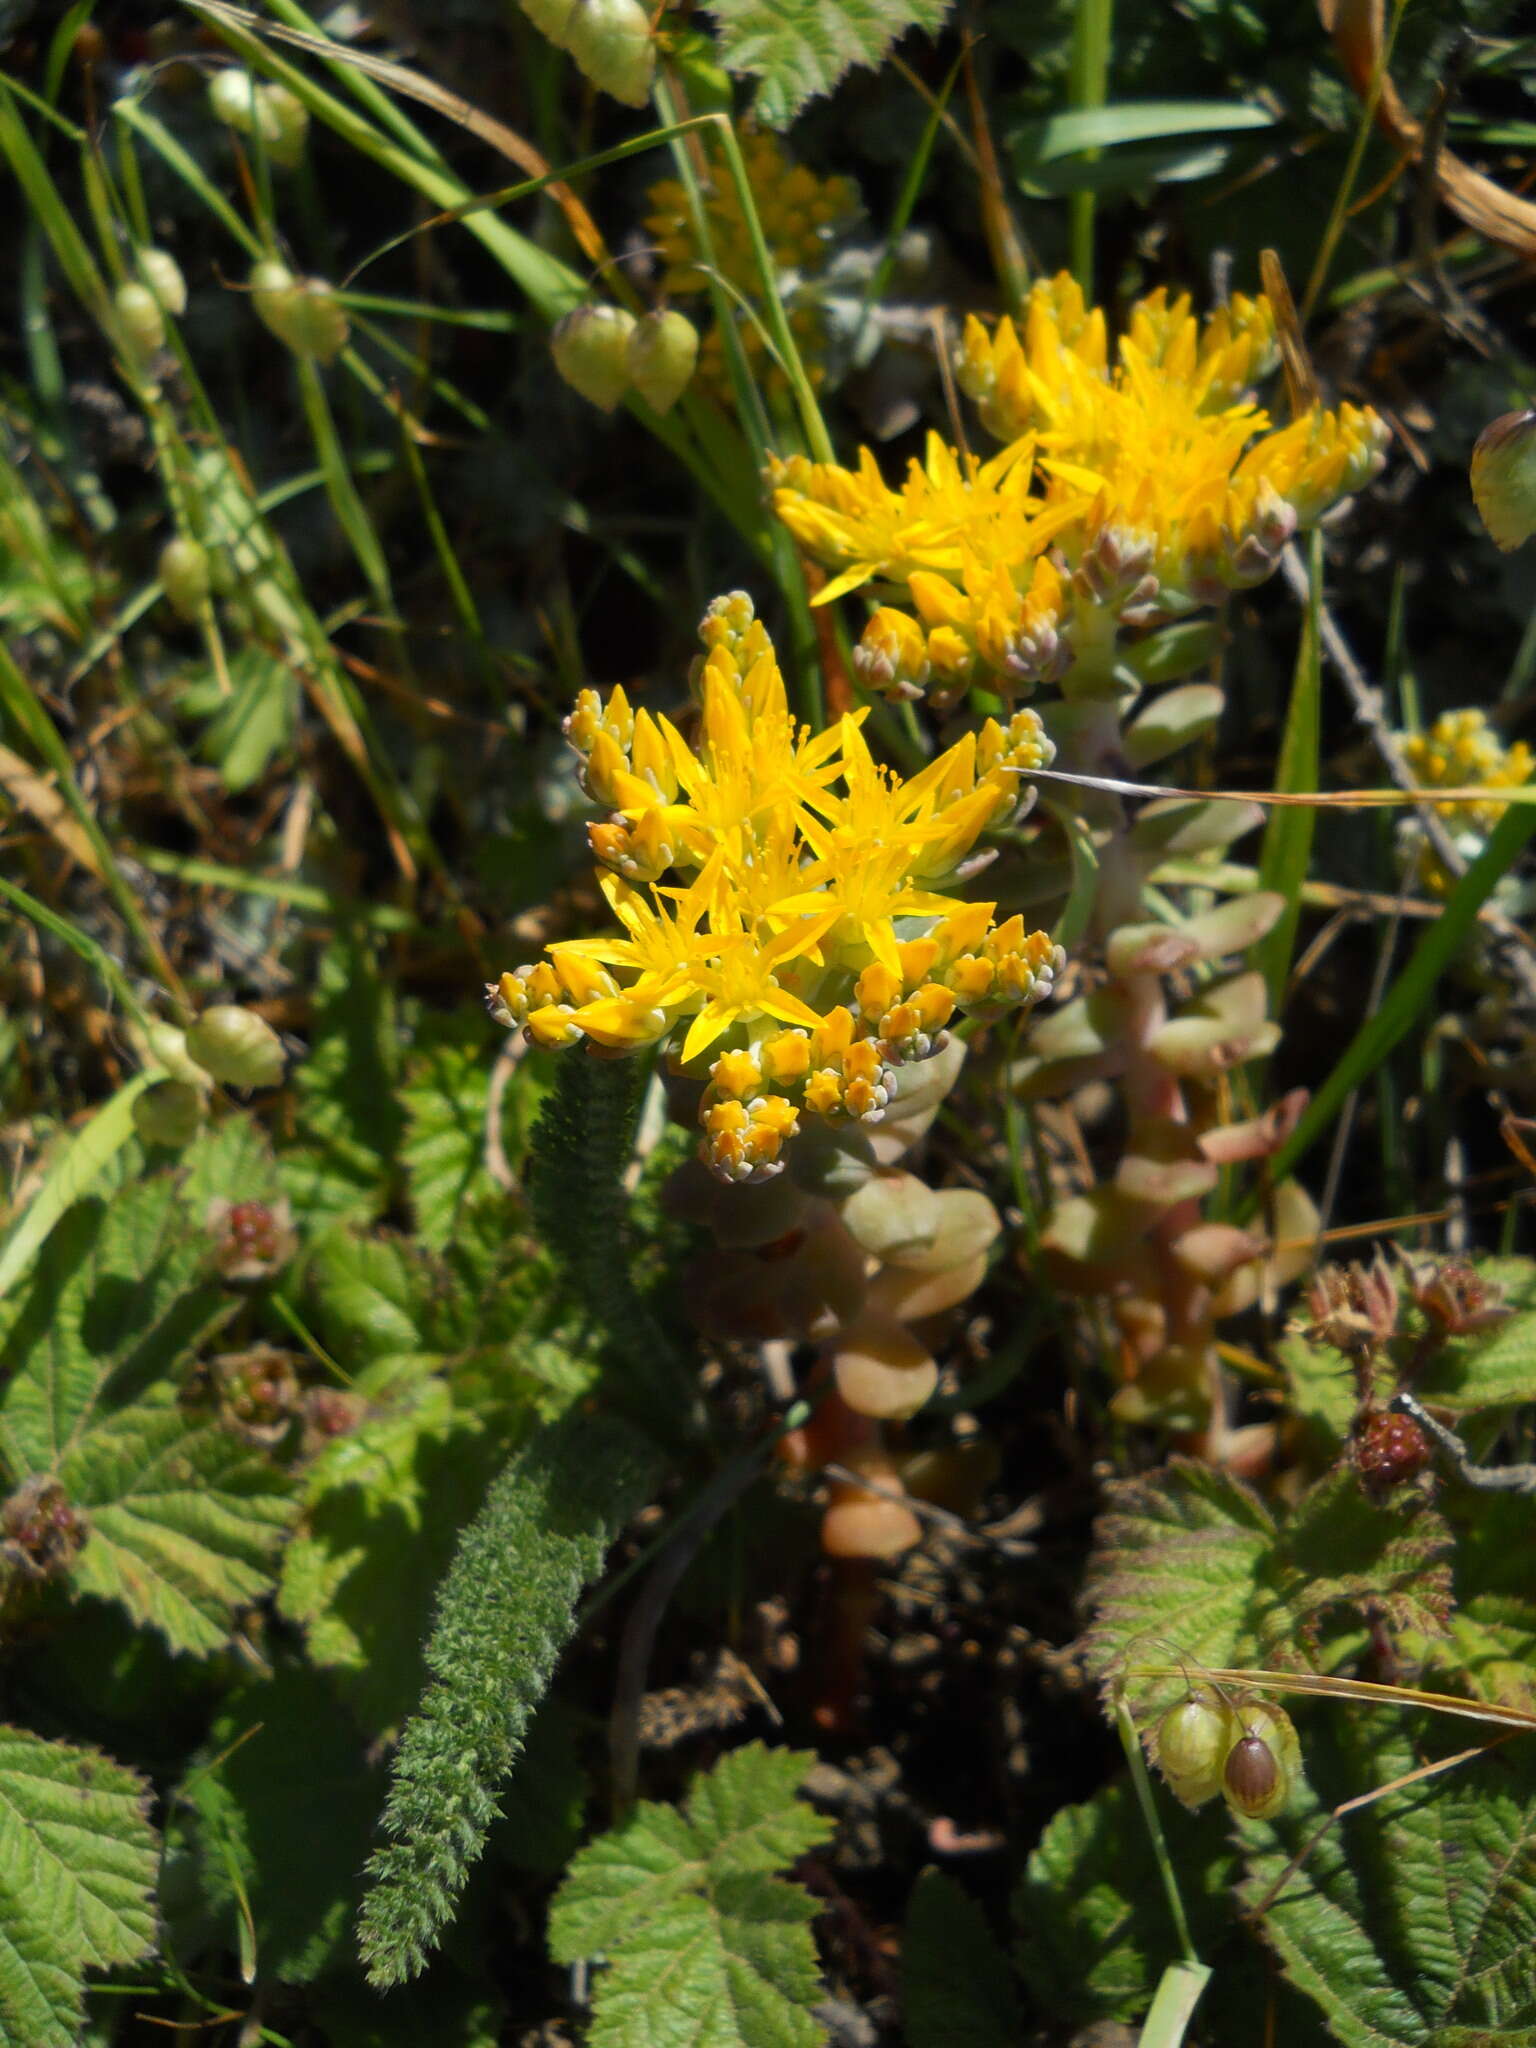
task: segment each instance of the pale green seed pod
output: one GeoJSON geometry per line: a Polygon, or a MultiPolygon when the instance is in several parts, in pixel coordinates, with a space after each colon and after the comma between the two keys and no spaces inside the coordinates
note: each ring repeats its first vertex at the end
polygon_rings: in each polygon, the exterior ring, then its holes
{"type": "Polygon", "coordinates": [[[158,573],[168,601],[178,616],[193,623],[201,616],[209,597],[211,580],[208,552],[196,541],[184,536],[179,536],[166,543],[159,556],[158,573]]]}
{"type": "Polygon", "coordinates": [[[1478,438],[1471,457],[1470,478],[1475,505],[1487,530],[1501,551],[1513,551],[1536,533],[1536,410],[1509,413],[1492,422],[1478,438]]]}
{"type": "Polygon", "coordinates": [[[567,47],[581,71],[596,86],[628,106],[642,107],[647,104],[655,71],[656,53],[649,13],[639,0],[579,0],[572,22],[567,47]]]}
{"type": "Polygon", "coordinates": [[[167,250],[150,246],[137,250],[137,263],[143,283],[148,287],[164,312],[176,317],[184,312],[187,302],[187,289],[184,277],[174,257],[167,250]]]}
{"type": "Polygon", "coordinates": [[[244,1089],[274,1087],[282,1081],[285,1063],[281,1042],[273,1028],[253,1012],[234,1005],[218,1005],[204,1012],[187,1032],[186,1051],[212,1077],[223,1084],[244,1089]]]}
{"type": "Polygon", "coordinates": [[[299,278],[277,259],[258,260],[247,281],[258,316],[273,334],[298,356],[328,364],[345,345],[350,331],[346,313],[331,284],[315,277],[299,278]]]}
{"type": "Polygon", "coordinates": [[[169,1078],[206,1092],[211,1085],[209,1077],[187,1054],[185,1034],[180,1028],[161,1019],[150,1019],[144,1026],[129,1025],[128,1034],[142,1065],[162,1067],[169,1078]]]}
{"type": "Polygon", "coordinates": [[[578,393],[605,412],[613,412],[631,385],[632,375],[628,358],[628,345],[637,325],[633,316],[624,309],[608,305],[593,305],[576,308],[557,323],[551,334],[551,350],[558,374],[578,393]]]}
{"type": "Polygon", "coordinates": [[[293,168],[302,158],[310,120],[306,107],[285,86],[257,81],[242,69],[228,68],[218,72],[209,84],[209,106],[216,116],[241,135],[259,136],[270,160],[280,168],[293,168]]]}
{"type": "Polygon", "coordinates": [[[1236,1717],[1237,1733],[1225,1759],[1220,1787],[1229,1807],[1241,1817],[1266,1820],[1284,1808],[1302,1772],[1299,1742],[1289,1716],[1280,1706],[1261,1702],[1246,1706],[1236,1717]]]}
{"type": "Polygon", "coordinates": [[[1231,1710],[1205,1688],[1197,1687],[1180,1703],[1163,1716],[1156,1733],[1156,1761],[1171,1791],[1189,1808],[1199,1807],[1222,1789],[1224,1764],[1240,1729],[1231,1710]]]}
{"type": "Polygon", "coordinates": [[[145,284],[130,281],[119,286],[114,295],[114,308],[125,345],[137,361],[144,362],[163,346],[165,338],[164,318],[161,306],[154,292],[145,284]]]}
{"type": "Polygon", "coordinates": [[[695,371],[699,348],[699,335],[691,322],[679,311],[652,311],[639,321],[629,339],[627,356],[632,383],[649,405],[660,414],[668,412],[685,390],[695,371]]]}
{"type": "Polygon", "coordinates": [[[181,1150],[197,1136],[203,1121],[203,1097],[197,1088],[183,1081],[166,1080],[148,1089],[134,1100],[132,1113],[136,1131],[143,1144],[181,1150]]]}

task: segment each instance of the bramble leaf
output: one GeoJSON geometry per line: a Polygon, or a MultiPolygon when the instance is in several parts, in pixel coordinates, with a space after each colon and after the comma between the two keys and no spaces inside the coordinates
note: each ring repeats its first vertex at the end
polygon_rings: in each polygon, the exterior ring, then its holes
{"type": "Polygon", "coordinates": [[[1023,2035],[1022,2021],[1010,1966],[979,1904],[946,1873],[931,1867],[920,1874],[908,1901],[901,1948],[902,1998],[907,2048],[1013,2048],[1023,2035]]]}
{"type": "MultiPolygon", "coordinates": [[[[1085,1640],[1091,1663],[1102,1677],[1126,1659],[1164,1665],[1182,1656],[1193,1666],[1292,1664],[1318,1648],[1318,1631],[1341,1610],[1345,1622],[1376,1615],[1429,1636],[1443,1635],[1450,1604],[1449,1532],[1436,1512],[1416,1497],[1399,1507],[1367,1500],[1349,1468],[1337,1467],[1308,1491],[1280,1524],[1251,1490],[1225,1472],[1177,1458],[1159,1472],[1119,1487],[1099,1528],[1088,1588],[1099,1617],[1085,1640]]],[[[1129,1692],[1138,1713],[1150,1713],[1178,1696],[1180,1679],[1133,1682],[1129,1692]]]]}
{"type": "Polygon", "coordinates": [[[198,1283],[208,1247],[191,1228],[175,1174],[163,1173],[127,1186],[109,1201],[91,1197],[68,1211],[47,1239],[0,1346],[0,1451],[16,1477],[53,1470],[91,1424],[99,1408],[120,1408],[165,1372],[230,1310],[230,1302],[215,1285],[198,1283]]]}
{"type": "Polygon", "coordinates": [[[191,1419],[174,1405],[144,1402],[97,1426],[66,1457],[57,1472],[68,1497],[86,1513],[90,1533],[71,1570],[76,1590],[119,1601],[135,1621],[159,1628],[173,1649],[204,1655],[223,1646],[232,1631],[233,1609],[271,1590],[277,1552],[296,1512],[286,1474],[226,1430],[191,1419]]]}
{"type": "Polygon", "coordinates": [[[400,1150],[419,1241],[440,1252],[450,1243],[464,1210],[491,1200],[507,1206],[507,1197],[495,1185],[485,1167],[485,1130],[490,1063],[485,1016],[472,1014],[423,1027],[413,1050],[400,1096],[407,1122],[400,1150]]]}
{"type": "Polygon", "coordinates": [[[762,80],[754,106],[758,117],[772,127],[784,127],[809,99],[829,93],[852,65],[879,65],[896,39],[915,26],[936,34],[949,13],[949,0],[709,0],[718,22],[718,49],[721,62],[731,73],[758,75],[762,80]]]}
{"type": "Polygon", "coordinates": [[[146,1815],[150,1789],[140,1777],[94,1750],[44,1740],[26,1730],[0,1727],[0,2048],[74,2048],[80,2036],[85,1971],[131,1963],[152,1949],[155,1931],[153,1900],[158,1848],[146,1815]]]}
{"type": "Polygon", "coordinates": [[[826,2035],[809,2011],[822,1990],[809,1923],[818,1909],[807,1892],[770,1874],[829,1837],[831,1823],[795,1797],[813,1757],[752,1743],[728,1755],[709,1773],[695,1780],[684,1810],[645,1801],[622,1825],[578,1852],[550,1910],[550,1946],[555,1960],[570,1963],[601,1954],[608,1959],[594,1992],[593,2048],[680,2048],[706,2040],[714,2048],[816,2048],[826,2035]]]}
{"type": "MultiPolygon", "coordinates": [[[[1105,1787],[1088,1802],[1060,1809],[1045,1829],[1014,1896],[1020,1970],[1045,2009],[1055,2017],[1085,2024],[1104,2020],[1135,2021],[1148,2010],[1162,1968],[1174,1956],[1173,1933],[1152,1846],[1130,1785],[1120,1782],[1105,1787]]],[[[1216,1941],[1228,1921],[1227,1894],[1237,1862],[1228,1843],[1225,1810],[1194,1813],[1162,1799],[1158,1807],[1197,1950],[1216,1941]]]]}
{"type": "MultiPolygon", "coordinates": [[[[1452,2044],[1529,2042],[1536,2003],[1536,1743],[1522,1735],[1493,1755],[1463,1764],[1442,1779],[1389,1792],[1330,1828],[1309,1852],[1303,1873],[1284,1885],[1265,1914],[1264,1927],[1292,1982],[1316,2001],[1344,2048],[1452,2048],[1452,2044]]],[[[1306,1735],[1307,1785],[1294,1810],[1274,1825],[1246,1824],[1249,1878],[1242,1893],[1250,1907],[1260,1904],[1332,1805],[1413,1771],[1425,1758],[1423,1720],[1353,1710],[1312,1718],[1306,1735]]],[[[1441,1753],[1463,1746],[1435,1735],[1441,1753]]]]}
{"type": "Polygon", "coordinates": [[[1475,1265],[1480,1278],[1501,1286],[1504,1303],[1515,1311],[1504,1321],[1471,1336],[1450,1340],[1438,1348],[1414,1384],[1415,1393],[1432,1406],[1460,1414],[1515,1406],[1536,1400],[1536,1261],[1512,1258],[1481,1260],[1475,1265]]]}

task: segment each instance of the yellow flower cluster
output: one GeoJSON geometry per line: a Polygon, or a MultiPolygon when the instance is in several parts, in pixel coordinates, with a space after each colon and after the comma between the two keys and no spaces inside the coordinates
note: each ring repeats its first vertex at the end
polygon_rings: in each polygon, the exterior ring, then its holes
{"type": "MultiPolygon", "coordinates": [[[[1506,746],[1492,730],[1482,709],[1468,708],[1442,714],[1427,733],[1408,735],[1402,739],[1404,757],[1419,783],[1426,788],[1485,787],[1491,791],[1517,787],[1527,782],[1536,766],[1536,755],[1523,740],[1506,746]]],[[[1434,809],[1459,829],[1464,851],[1471,857],[1479,850],[1478,843],[1499,821],[1509,806],[1491,796],[1487,802],[1438,803],[1434,809]]],[[[1454,881],[1430,849],[1422,854],[1424,884],[1434,893],[1444,893],[1454,881]]],[[[1424,840],[1415,820],[1404,820],[1401,838],[1405,851],[1418,851],[1424,840]]]]}
{"type": "MultiPolygon", "coordinates": [[[[826,331],[820,309],[802,287],[825,269],[839,236],[851,226],[861,210],[857,188],[844,177],[823,178],[789,159],[777,137],[766,131],[746,130],[739,137],[748,182],[794,336],[813,381],[819,376],[826,331]]],[[[695,233],[687,193],[681,181],[669,178],[650,187],[645,225],[663,261],[662,289],[672,295],[701,294],[708,289],[709,279],[695,233]]],[[[724,282],[751,305],[761,307],[763,286],[745,216],[734,181],[722,167],[705,190],[705,206],[715,267],[724,282]]],[[[729,389],[721,337],[712,330],[703,338],[698,375],[717,389],[729,389]]],[[[742,318],[737,327],[749,361],[760,375],[766,368],[766,345],[755,321],[742,318]]]]}
{"type": "Polygon", "coordinates": [[[610,937],[552,943],[544,960],[503,975],[487,992],[493,1015],[546,1047],[589,1041],[616,1054],[667,1042],[679,1067],[707,1079],[701,1110],[704,1158],[723,1179],[758,1180],[777,1172],[802,1115],[876,1122],[899,1091],[899,1070],[936,1052],[956,1010],[989,1017],[1028,1007],[1048,995],[1062,956],[1046,935],[948,892],[986,861],[973,853],[981,832],[1018,808],[1021,777],[1055,756],[1036,714],[1022,710],[1005,726],[991,720],[906,781],[874,762],[861,730],[862,712],[816,735],[792,718],[772,646],[744,593],[717,599],[703,620],[699,734],[691,745],[672,721],[632,707],[623,690],[582,692],[566,728],[588,794],[611,814],[589,830],[604,895],[623,931],[610,937]]]}
{"type": "Polygon", "coordinates": [[[957,366],[958,380],[1007,447],[987,464],[965,460],[935,439],[899,489],[887,488],[867,450],[855,472],[796,460],[774,467],[774,507],[807,553],[837,573],[819,602],[876,579],[905,586],[916,618],[878,612],[861,649],[861,670],[871,686],[905,693],[962,686],[980,672],[1007,689],[1059,675],[1073,658],[1073,622],[1090,609],[1131,627],[1186,612],[1267,577],[1288,539],[1378,472],[1386,430],[1374,412],[1353,407],[1310,411],[1280,430],[1243,391],[1272,364],[1274,317],[1266,299],[1237,299],[1202,323],[1160,289],[1138,304],[1112,364],[1103,316],[1065,275],[1035,284],[1020,327],[1005,318],[990,335],[975,318],[968,321],[957,366]]]}

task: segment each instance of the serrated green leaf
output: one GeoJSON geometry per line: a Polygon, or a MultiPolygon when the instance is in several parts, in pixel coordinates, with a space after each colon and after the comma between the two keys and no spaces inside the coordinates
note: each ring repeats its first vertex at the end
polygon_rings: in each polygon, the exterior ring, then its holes
{"type": "Polygon", "coordinates": [[[401,1098],[407,1119],[400,1151],[419,1240],[439,1251],[451,1241],[464,1209],[490,1196],[508,1208],[507,1198],[495,1186],[485,1168],[485,1124],[490,1064],[485,1019],[473,1013],[421,1032],[408,1064],[401,1098]]]}
{"type": "Polygon", "coordinates": [[[1508,1319],[1483,1332],[1449,1341],[1437,1348],[1413,1386],[1420,1399],[1459,1414],[1512,1407],[1536,1401],[1536,1267],[1529,1260],[1478,1261],[1479,1276],[1502,1285],[1505,1302],[1516,1310],[1508,1319]]]}
{"type": "MultiPolygon", "coordinates": [[[[1366,1499],[1352,1471],[1338,1467],[1304,1495],[1282,1524],[1240,1480],[1192,1461],[1177,1458],[1160,1472],[1117,1488],[1097,1534],[1088,1590],[1098,1617],[1085,1642],[1092,1666],[1102,1676],[1126,1662],[1166,1663],[1181,1656],[1197,1667],[1296,1663],[1308,1649],[1328,1660],[1316,1637],[1326,1618],[1358,1621],[1375,1614],[1428,1635],[1442,1635],[1450,1604],[1449,1533],[1440,1517],[1420,1499],[1391,1507],[1366,1499]]],[[[1139,1714],[1152,1713],[1179,1694],[1180,1679],[1134,1681],[1128,1693],[1139,1714]]]]}
{"type": "Polygon", "coordinates": [[[1412,1647],[1427,1663],[1426,1685],[1442,1681],[1448,1689],[1536,1712],[1536,1578],[1531,1567],[1536,1551],[1536,1500],[1529,1496],[1482,1495],[1464,1509],[1467,1524],[1458,1531],[1455,1568],[1456,1604],[1447,1641],[1412,1647]]]}
{"type": "Polygon", "coordinates": [[[174,1406],[145,1402],[98,1425],[64,1458],[57,1474],[71,1500],[85,1511],[90,1533],[71,1570],[76,1590],[119,1601],[136,1622],[157,1627],[175,1649],[206,1655],[229,1640],[235,1607],[263,1596],[272,1587],[277,1551],[296,1513],[289,1480],[277,1467],[225,1430],[194,1421],[174,1406]]]}
{"type": "MultiPolygon", "coordinates": [[[[1103,2020],[1134,2021],[1147,2011],[1162,1970],[1176,1955],[1175,1939],[1154,1854],[1131,1787],[1123,1782],[1106,1787],[1091,1800],[1058,1810],[1039,1841],[1013,1899],[1020,1968],[1034,1994],[1052,2016],[1081,2023],[1103,2020]]],[[[1164,1800],[1158,1807],[1197,1952],[1211,1947],[1227,1920],[1226,1896],[1237,1862],[1228,1841],[1224,1810],[1195,1814],[1164,1800]]]]}
{"type": "Polygon", "coordinates": [[[0,1450],[16,1477],[55,1469],[98,1414],[121,1406],[171,1369],[233,1306],[217,1287],[204,1281],[208,1244],[190,1224],[175,1175],[164,1173],[126,1187],[108,1203],[93,1197],[69,1210],[49,1236],[0,1343],[0,1450]]]}
{"type": "Polygon", "coordinates": [[[993,1934],[980,1905],[944,1872],[930,1867],[920,1875],[909,1898],[901,1948],[902,2002],[907,2048],[1015,2048],[1023,2033],[1022,2019],[1008,1959],[993,1934]]]}
{"type": "Polygon", "coordinates": [[[322,959],[309,1054],[295,1069],[294,1085],[300,1111],[297,1143],[283,1152],[280,1163],[284,1185],[300,1214],[313,1221],[377,1214],[389,1201],[404,1118],[397,1098],[400,1051],[393,996],[379,974],[373,947],[364,933],[350,931],[337,938],[322,959]]]}
{"type": "MultiPolygon", "coordinates": [[[[1448,2048],[1453,2041],[1517,2042],[1536,2011],[1536,1744],[1521,1736],[1495,1753],[1462,1766],[1439,1781],[1390,1792],[1331,1827],[1269,1908],[1263,1925],[1292,1982],[1320,2006],[1334,2035],[1348,2048],[1448,2048]]],[[[1243,1831],[1251,1844],[1243,1895],[1250,1907],[1262,1901],[1329,1808],[1419,1767],[1431,1739],[1444,1753],[1444,1736],[1396,1716],[1345,1709],[1315,1722],[1306,1739],[1309,1791],[1273,1830],[1253,1823],[1243,1831]]]]}
{"type": "Polygon", "coordinates": [[[594,1994],[593,2048],[682,2048],[707,2042],[711,2048],[814,2048],[826,2035],[808,2011],[822,1991],[809,1926],[817,1907],[804,1891],[770,1875],[828,1837],[832,1825],[795,1796],[813,1757],[753,1743],[731,1753],[692,1786],[685,1810],[643,1802],[621,1826],[577,1854],[550,1910],[550,1945],[556,1961],[573,1962],[601,1954],[608,1960],[594,1994]]]}
{"type": "Polygon", "coordinates": [[[761,78],[754,111],[771,127],[784,127],[809,99],[828,93],[852,65],[880,65],[894,41],[913,26],[935,34],[948,15],[950,0],[710,0],[710,11],[717,17],[719,56],[727,71],[761,78]]]}
{"type": "Polygon", "coordinates": [[[19,1728],[0,1728],[0,2048],[73,2048],[79,2038],[85,1970],[127,1964],[151,1951],[154,1939],[153,1891],[158,1850],[146,1815],[150,1789],[140,1777],[93,1750],[47,1741],[19,1728]]]}
{"type": "Polygon", "coordinates": [[[229,1946],[235,1946],[236,1914],[248,1905],[255,1933],[256,1984],[308,1983],[331,1961],[345,1937],[361,1888],[361,1874],[381,1788],[381,1771],[364,1757],[364,1743],[320,1674],[290,1665],[266,1682],[241,1688],[226,1699],[209,1732],[206,1755],[193,1772],[183,1792],[198,1818],[201,1887],[205,1901],[226,1915],[229,1946]]]}
{"type": "Polygon", "coordinates": [[[321,1338],[350,1375],[372,1360],[427,1351],[422,1304],[431,1284],[430,1277],[402,1239],[337,1230],[328,1233],[315,1247],[310,1273],[316,1293],[321,1338]]]}
{"type": "Polygon", "coordinates": [[[1346,1443],[1359,1402],[1353,1369],[1335,1348],[1312,1344],[1296,1334],[1281,1338],[1274,1348],[1274,1357],[1284,1371],[1288,1382],[1290,1411],[1308,1432],[1318,1453],[1329,1458],[1336,1456],[1346,1443]]]}

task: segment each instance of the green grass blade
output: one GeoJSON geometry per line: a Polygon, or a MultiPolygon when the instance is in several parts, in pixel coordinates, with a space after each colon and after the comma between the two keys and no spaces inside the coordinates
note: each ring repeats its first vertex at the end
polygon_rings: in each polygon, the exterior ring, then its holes
{"type": "MultiPolygon", "coordinates": [[[[1281,894],[1287,906],[1272,929],[1253,949],[1252,963],[1265,976],[1271,1016],[1279,1016],[1293,954],[1304,885],[1307,879],[1317,813],[1312,807],[1289,806],[1273,809],[1266,826],[1259,864],[1259,888],[1281,894]]],[[[1274,787],[1280,793],[1315,792],[1319,775],[1321,683],[1320,608],[1323,570],[1321,535],[1314,531],[1309,557],[1309,591],[1274,787]]]]}
{"type": "Polygon", "coordinates": [[[133,1134],[133,1103],[161,1075],[157,1071],[138,1074],[122,1086],[56,1153],[40,1188],[0,1245],[0,1297],[4,1296],[34,1256],[65,1211],[87,1193],[104,1168],[133,1134]]]}
{"type": "MultiPolygon", "coordinates": [[[[1494,829],[1485,848],[1448,897],[1443,915],[1431,925],[1375,1015],[1362,1026],[1313,1098],[1291,1137],[1271,1161],[1271,1181],[1279,1181],[1330,1127],[1349,1093],[1371,1074],[1415,1024],[1428,1016],[1437,982],[1473,928],[1477,912],[1536,831],[1536,785],[1528,784],[1494,829]]],[[[1241,1206],[1235,1221],[1244,1221],[1257,1208],[1261,1192],[1255,1189],[1241,1206]]]]}

